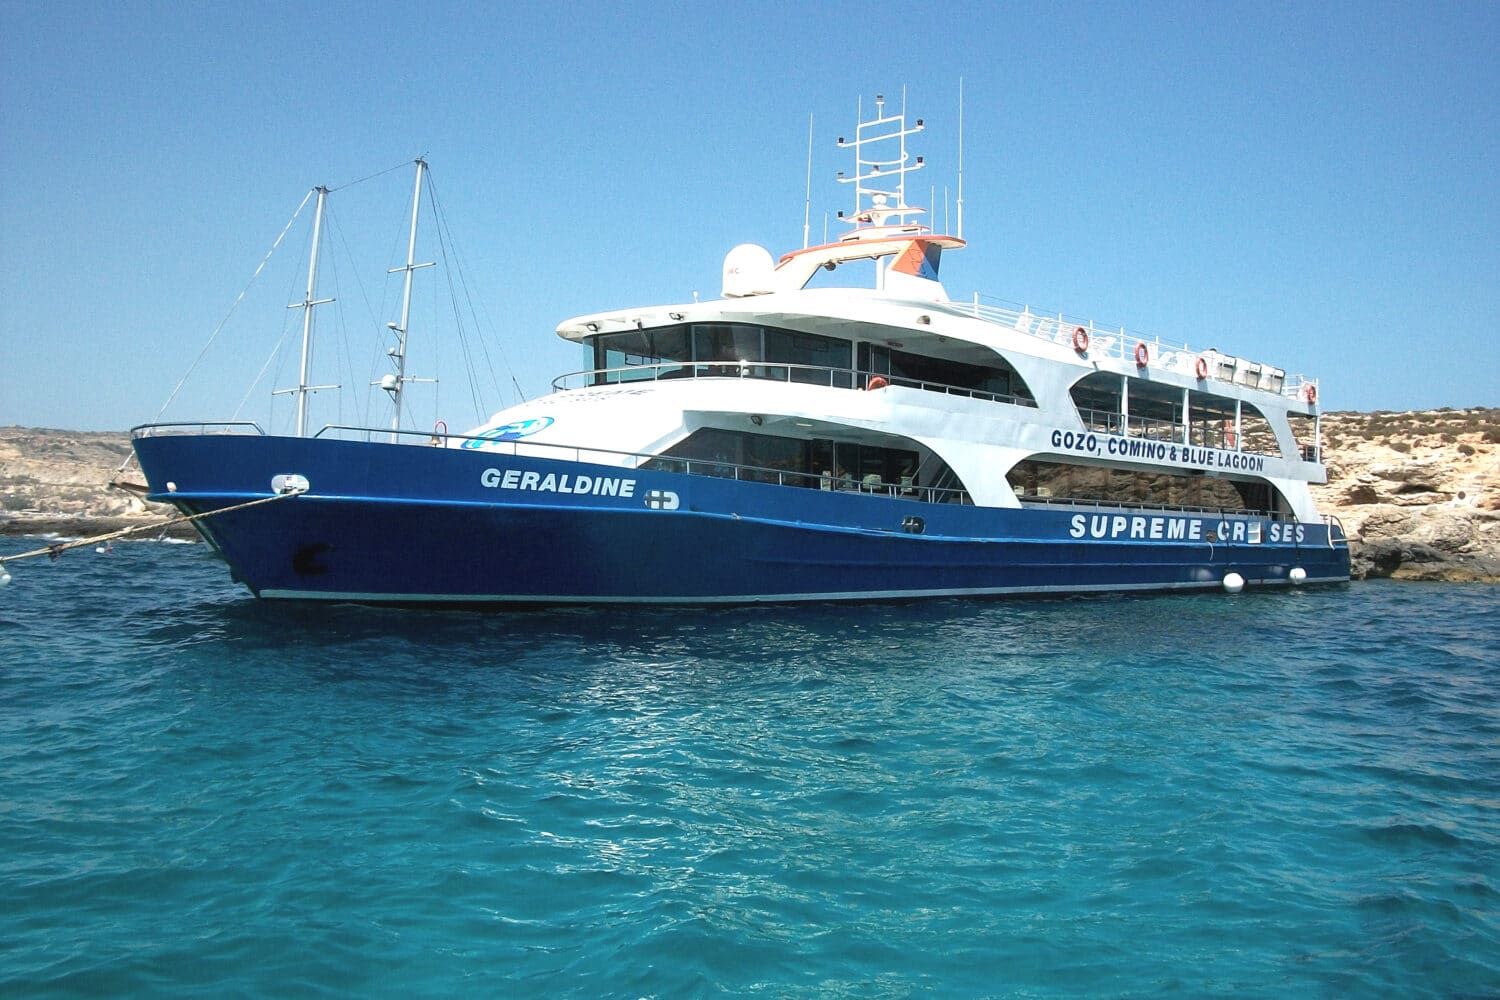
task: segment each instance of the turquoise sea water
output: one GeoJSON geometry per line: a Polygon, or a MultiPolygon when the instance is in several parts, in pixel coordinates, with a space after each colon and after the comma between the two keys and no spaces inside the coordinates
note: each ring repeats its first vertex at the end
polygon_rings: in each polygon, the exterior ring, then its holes
{"type": "Polygon", "coordinates": [[[1142,996],[1492,996],[1500,994],[1500,587],[1373,583],[1294,593],[702,610],[467,613],[260,605],[241,592],[203,546],[138,543],[11,565],[15,581],[0,592],[0,996],[1142,996]]]}

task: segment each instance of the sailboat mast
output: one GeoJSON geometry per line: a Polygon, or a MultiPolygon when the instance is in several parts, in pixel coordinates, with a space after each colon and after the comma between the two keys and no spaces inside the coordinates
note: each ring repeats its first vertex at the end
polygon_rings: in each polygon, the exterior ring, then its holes
{"type": "Polygon", "coordinates": [[[416,166],[407,257],[404,272],[403,294],[400,321],[397,329],[398,339],[397,351],[394,357],[396,368],[396,383],[391,395],[394,409],[391,427],[393,432],[399,430],[401,411],[401,402],[405,380],[406,349],[413,276],[415,268],[415,249],[418,227],[422,179],[426,166],[425,162],[420,158],[415,161],[416,166]]]}
{"type": "Polygon", "coordinates": [[[413,274],[416,269],[434,266],[434,262],[415,264],[415,248],[418,228],[422,183],[427,164],[419,157],[415,162],[416,170],[413,193],[407,260],[403,267],[389,269],[388,274],[404,270],[404,282],[400,322],[386,324],[397,334],[398,343],[389,353],[396,367],[394,375],[386,375],[379,384],[389,392],[393,405],[393,413],[391,425],[392,441],[396,440],[400,427],[402,394],[406,383],[412,381],[433,381],[428,379],[408,378],[405,373],[407,342],[413,274]]]}
{"type": "Polygon", "coordinates": [[[316,188],[318,194],[305,297],[301,304],[293,304],[293,308],[300,306],[304,312],[304,317],[299,380],[297,391],[297,437],[306,436],[307,409],[307,395],[314,387],[308,386],[308,379],[311,349],[312,317],[312,307],[334,300],[330,299],[314,300],[322,221],[328,187],[320,186],[316,188]]]}

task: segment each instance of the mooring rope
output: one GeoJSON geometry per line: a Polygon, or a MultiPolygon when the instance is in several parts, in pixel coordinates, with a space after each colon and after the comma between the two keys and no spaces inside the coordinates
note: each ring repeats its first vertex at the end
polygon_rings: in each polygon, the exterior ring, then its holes
{"type": "Polygon", "coordinates": [[[296,490],[257,499],[228,507],[168,519],[157,523],[135,526],[87,538],[50,544],[45,547],[9,556],[0,556],[0,567],[7,563],[45,555],[54,560],[66,551],[150,531],[157,531],[179,524],[188,523],[213,516],[238,511],[300,495],[304,491],[296,490]]]}

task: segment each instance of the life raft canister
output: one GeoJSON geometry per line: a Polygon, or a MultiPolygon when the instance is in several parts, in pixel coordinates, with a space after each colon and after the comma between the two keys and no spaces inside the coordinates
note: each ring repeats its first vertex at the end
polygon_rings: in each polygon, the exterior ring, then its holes
{"type": "Polygon", "coordinates": [[[1208,375],[1208,364],[1205,358],[1201,356],[1197,360],[1195,366],[1195,373],[1198,380],[1205,380],[1208,375]]]}
{"type": "Polygon", "coordinates": [[[1089,344],[1089,339],[1087,331],[1083,327],[1079,326],[1074,329],[1072,339],[1073,347],[1076,352],[1082,354],[1087,352],[1089,344]]]}
{"type": "Polygon", "coordinates": [[[881,389],[887,387],[888,383],[887,379],[879,375],[875,375],[869,379],[866,389],[871,390],[881,389]]]}
{"type": "Polygon", "coordinates": [[[1142,368],[1147,367],[1149,360],[1149,349],[1144,342],[1138,342],[1134,352],[1134,358],[1136,366],[1142,368]]]}

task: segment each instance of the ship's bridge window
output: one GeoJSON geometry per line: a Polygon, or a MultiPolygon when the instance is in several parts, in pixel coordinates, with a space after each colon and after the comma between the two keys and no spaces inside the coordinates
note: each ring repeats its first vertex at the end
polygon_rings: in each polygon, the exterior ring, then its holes
{"type": "Polygon", "coordinates": [[[682,363],[692,359],[689,328],[684,325],[664,328],[628,331],[592,338],[595,369],[601,369],[595,383],[601,384],[661,378],[683,370],[682,363]]]}
{"type": "Polygon", "coordinates": [[[688,324],[607,334],[591,338],[595,368],[594,385],[645,379],[728,376],[765,378],[847,387],[853,386],[851,341],[747,323],[688,324]]]}

